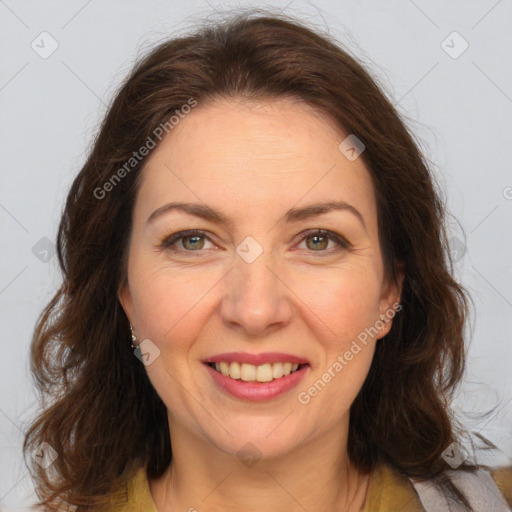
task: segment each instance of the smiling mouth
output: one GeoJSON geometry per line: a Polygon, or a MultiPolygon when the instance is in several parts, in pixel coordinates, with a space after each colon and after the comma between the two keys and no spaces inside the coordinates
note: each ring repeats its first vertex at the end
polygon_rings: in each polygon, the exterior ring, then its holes
{"type": "Polygon", "coordinates": [[[264,383],[279,379],[300,371],[309,366],[309,364],[285,363],[279,362],[271,363],[267,363],[260,365],[254,365],[246,363],[228,362],[223,362],[218,363],[208,362],[206,364],[226,377],[236,380],[241,380],[247,382],[259,382],[264,383]]]}

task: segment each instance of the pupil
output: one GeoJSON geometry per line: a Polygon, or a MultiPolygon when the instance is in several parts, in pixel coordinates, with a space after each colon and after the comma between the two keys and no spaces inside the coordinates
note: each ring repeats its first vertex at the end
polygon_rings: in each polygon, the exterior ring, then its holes
{"type": "Polygon", "coordinates": [[[314,247],[323,247],[322,242],[323,241],[325,241],[325,237],[316,235],[315,235],[311,237],[314,241],[313,243],[314,247]]]}
{"type": "Polygon", "coordinates": [[[200,239],[200,236],[191,236],[187,237],[189,241],[192,240],[192,245],[197,244],[200,239]]]}

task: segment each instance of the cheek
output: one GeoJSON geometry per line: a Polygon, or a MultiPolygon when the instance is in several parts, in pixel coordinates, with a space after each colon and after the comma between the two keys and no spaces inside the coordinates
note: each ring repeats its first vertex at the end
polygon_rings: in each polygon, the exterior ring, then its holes
{"type": "MultiPolygon", "coordinates": [[[[292,301],[302,317],[319,336],[335,338],[334,343],[356,337],[360,332],[374,323],[378,317],[379,299],[378,279],[373,269],[361,264],[352,264],[332,268],[308,267],[288,269],[282,277],[293,293],[283,288],[283,299],[292,301]]],[[[132,292],[140,335],[150,339],[158,344],[169,338],[178,340],[194,338],[200,331],[202,318],[206,316],[219,300],[215,290],[224,272],[218,269],[192,268],[172,270],[165,266],[152,267],[141,262],[133,271],[138,280],[132,280],[132,292]]]]}
{"type": "Polygon", "coordinates": [[[160,349],[177,350],[184,344],[189,343],[197,337],[201,327],[199,316],[204,315],[204,309],[208,302],[208,291],[211,290],[218,278],[199,269],[191,270],[171,270],[167,267],[161,266],[149,268],[139,269],[137,281],[133,285],[132,291],[139,329],[141,335],[152,340],[160,349]],[[177,343],[169,344],[164,343],[170,339],[174,339],[177,343]]]}
{"type": "Polygon", "coordinates": [[[315,399],[316,407],[325,409],[327,416],[334,421],[343,411],[347,412],[362,386],[370,368],[374,352],[376,340],[371,337],[376,334],[370,330],[379,317],[380,284],[377,273],[367,266],[353,264],[327,270],[323,276],[317,271],[314,280],[312,272],[309,279],[303,279],[295,282],[298,297],[303,298],[308,307],[303,307],[300,314],[307,321],[314,340],[313,344],[323,349],[317,351],[319,367],[314,371],[309,382],[305,383],[301,390],[306,393],[306,398],[315,399]],[[332,405],[325,408],[325,404],[332,405]]]}
{"type": "Polygon", "coordinates": [[[355,338],[366,328],[374,324],[379,317],[379,299],[380,283],[376,274],[373,269],[366,266],[353,264],[315,272],[311,271],[296,277],[292,286],[297,295],[307,307],[302,309],[304,317],[310,319],[312,330],[323,334],[324,340],[335,347],[343,348],[346,343],[355,338]]]}
{"type": "MultiPolygon", "coordinates": [[[[134,302],[141,339],[150,339],[158,348],[160,352],[158,360],[146,367],[146,371],[153,386],[170,411],[181,411],[182,421],[187,422],[192,411],[184,388],[189,389],[192,385],[189,364],[189,354],[204,325],[205,311],[209,296],[205,293],[211,289],[216,280],[205,277],[202,281],[198,270],[196,277],[185,271],[171,271],[167,268],[161,267],[157,268],[153,267],[139,273],[137,281],[133,287],[134,302]]],[[[193,425],[188,426],[192,429],[193,425]]]]}

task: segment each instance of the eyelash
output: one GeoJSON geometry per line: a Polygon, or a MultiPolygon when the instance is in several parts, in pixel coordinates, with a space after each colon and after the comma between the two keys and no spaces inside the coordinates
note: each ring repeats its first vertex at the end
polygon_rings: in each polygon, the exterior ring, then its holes
{"type": "MultiPolygon", "coordinates": [[[[298,243],[300,243],[311,236],[322,236],[336,242],[340,247],[334,250],[309,251],[313,253],[323,253],[329,255],[334,252],[338,252],[342,250],[346,250],[351,248],[351,244],[342,236],[330,231],[321,229],[317,229],[303,232],[298,243]]],[[[187,253],[191,255],[196,252],[198,256],[204,251],[202,250],[197,250],[197,251],[182,249],[184,250],[169,249],[173,244],[183,238],[191,236],[200,236],[212,241],[202,230],[184,230],[164,237],[160,244],[160,248],[176,252],[187,253]]]]}

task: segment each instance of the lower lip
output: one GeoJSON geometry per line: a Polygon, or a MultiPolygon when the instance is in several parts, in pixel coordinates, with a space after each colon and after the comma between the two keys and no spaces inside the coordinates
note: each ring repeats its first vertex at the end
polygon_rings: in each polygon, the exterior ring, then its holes
{"type": "Polygon", "coordinates": [[[208,370],[214,381],[220,388],[235,397],[255,401],[261,401],[273,399],[285,393],[297,385],[301,380],[309,369],[309,365],[303,367],[299,370],[291,374],[269,382],[247,382],[240,379],[233,379],[224,375],[205,363],[206,370],[208,370]]]}

